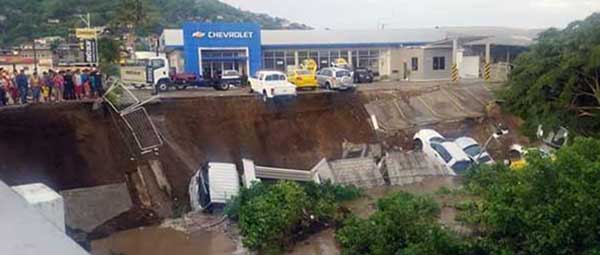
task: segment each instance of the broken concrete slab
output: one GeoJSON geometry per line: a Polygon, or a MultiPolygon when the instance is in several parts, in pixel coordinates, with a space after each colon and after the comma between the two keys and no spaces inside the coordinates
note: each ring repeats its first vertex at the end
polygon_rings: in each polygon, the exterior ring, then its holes
{"type": "Polygon", "coordinates": [[[400,186],[420,182],[426,177],[439,176],[450,176],[455,174],[450,169],[423,153],[419,152],[407,151],[409,152],[394,152],[390,153],[384,158],[387,171],[387,177],[389,178],[390,184],[400,186]]]}
{"type": "Polygon", "coordinates": [[[419,95],[408,98],[391,98],[373,101],[365,105],[366,111],[377,120],[378,124],[383,130],[392,131],[433,124],[440,122],[462,120],[460,119],[481,117],[485,115],[485,105],[494,97],[487,88],[480,86],[458,87],[460,88],[450,87],[429,91],[419,95]]]}
{"type": "Polygon", "coordinates": [[[65,206],[65,213],[66,225],[73,229],[81,230],[88,233],[94,230],[95,228],[109,220],[127,211],[132,208],[132,203],[126,183],[115,184],[86,188],[67,190],[60,192],[64,200],[65,206]]]}
{"type": "Polygon", "coordinates": [[[341,184],[350,184],[364,188],[371,188],[386,185],[382,175],[373,159],[369,158],[353,158],[351,159],[344,159],[333,161],[329,163],[336,183],[341,184]]]}

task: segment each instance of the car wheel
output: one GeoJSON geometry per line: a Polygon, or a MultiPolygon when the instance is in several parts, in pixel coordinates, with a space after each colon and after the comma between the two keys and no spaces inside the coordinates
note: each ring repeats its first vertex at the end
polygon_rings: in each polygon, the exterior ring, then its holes
{"type": "Polygon", "coordinates": [[[188,87],[185,85],[178,85],[174,88],[176,88],[176,90],[182,91],[180,90],[184,90],[188,87]]]}
{"type": "Polygon", "coordinates": [[[332,90],[331,85],[330,83],[326,83],[325,86],[326,89],[328,90],[332,90]]]}
{"type": "Polygon", "coordinates": [[[263,102],[267,102],[268,101],[268,97],[266,89],[265,91],[264,89],[262,94],[261,94],[263,102]]]}
{"type": "Polygon", "coordinates": [[[220,91],[221,90],[226,91],[230,89],[231,85],[227,83],[223,83],[219,84],[220,91]]]}
{"type": "Polygon", "coordinates": [[[168,86],[167,82],[162,81],[157,84],[158,88],[158,90],[161,92],[165,92],[169,90],[169,84],[168,86]]]}
{"type": "Polygon", "coordinates": [[[415,151],[419,151],[419,152],[423,151],[423,144],[421,140],[419,139],[415,139],[413,143],[413,150],[415,151]]]}

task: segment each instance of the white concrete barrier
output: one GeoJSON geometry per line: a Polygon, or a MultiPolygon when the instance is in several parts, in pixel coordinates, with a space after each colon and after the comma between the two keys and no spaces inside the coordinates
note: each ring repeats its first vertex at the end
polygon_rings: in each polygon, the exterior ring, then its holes
{"type": "Polygon", "coordinates": [[[38,210],[43,217],[58,228],[61,232],[65,233],[65,215],[64,202],[62,196],[57,193],[53,190],[45,185],[40,183],[33,184],[29,184],[11,187],[12,189],[26,200],[28,204],[38,210]]]}

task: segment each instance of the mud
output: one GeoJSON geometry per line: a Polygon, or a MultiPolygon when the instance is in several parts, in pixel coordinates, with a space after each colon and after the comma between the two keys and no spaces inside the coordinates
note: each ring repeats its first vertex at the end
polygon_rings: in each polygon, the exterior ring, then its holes
{"type": "Polygon", "coordinates": [[[233,254],[236,250],[236,244],[224,234],[219,232],[201,232],[189,235],[170,228],[148,227],[130,230],[114,234],[107,238],[98,240],[92,242],[91,255],[113,255],[117,254],[130,255],[162,255],[166,254],[189,255],[202,255],[233,254]]]}

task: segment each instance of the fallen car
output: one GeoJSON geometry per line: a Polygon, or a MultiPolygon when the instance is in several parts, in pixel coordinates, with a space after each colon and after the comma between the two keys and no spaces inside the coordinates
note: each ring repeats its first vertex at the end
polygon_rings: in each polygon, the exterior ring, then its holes
{"type": "Polygon", "coordinates": [[[413,138],[414,146],[414,151],[422,151],[427,155],[438,160],[441,163],[445,165],[449,168],[456,174],[461,174],[463,173],[472,167],[472,160],[456,143],[447,140],[440,134],[436,131],[431,129],[422,129],[415,134],[413,138]]]}
{"type": "Polygon", "coordinates": [[[492,158],[487,151],[482,151],[482,148],[476,140],[470,137],[460,137],[455,140],[455,142],[472,160],[478,164],[493,164],[496,162],[492,158]]]}

